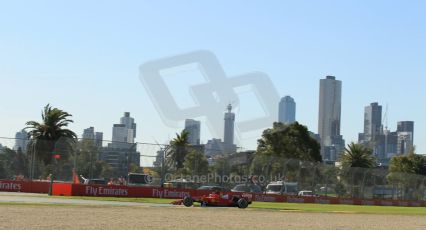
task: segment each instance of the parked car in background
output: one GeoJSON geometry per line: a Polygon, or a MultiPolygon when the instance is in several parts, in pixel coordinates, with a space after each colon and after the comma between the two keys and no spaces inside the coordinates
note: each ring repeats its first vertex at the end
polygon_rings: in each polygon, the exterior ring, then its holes
{"type": "Polygon", "coordinates": [[[299,191],[298,196],[305,197],[316,197],[319,196],[312,191],[306,190],[301,190],[303,191],[299,191]]]}
{"type": "Polygon", "coordinates": [[[275,181],[277,182],[272,182],[267,185],[266,190],[266,194],[273,194],[280,195],[284,194],[289,195],[297,195],[298,189],[298,184],[297,182],[293,182],[275,181]]]}
{"type": "Polygon", "coordinates": [[[83,184],[88,185],[107,185],[107,181],[103,179],[88,179],[84,177],[81,175],[79,176],[82,178],[83,182],[83,184]]]}
{"type": "Polygon", "coordinates": [[[233,189],[230,190],[233,192],[246,192],[257,193],[261,193],[262,191],[261,187],[257,185],[253,184],[238,184],[240,185],[236,185],[233,189]]]}
{"type": "MultiPolygon", "coordinates": [[[[395,197],[401,197],[402,195],[402,190],[400,189],[395,188],[387,186],[375,186],[373,189],[373,198],[376,199],[392,199],[395,197]]],[[[426,195],[426,190],[425,192],[425,197],[426,195]]]]}

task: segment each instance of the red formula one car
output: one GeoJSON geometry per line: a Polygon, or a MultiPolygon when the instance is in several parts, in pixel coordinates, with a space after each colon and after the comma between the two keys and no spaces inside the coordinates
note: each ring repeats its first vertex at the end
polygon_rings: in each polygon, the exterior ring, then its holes
{"type": "Polygon", "coordinates": [[[179,205],[183,205],[187,207],[191,207],[195,203],[200,203],[202,207],[210,206],[215,207],[237,207],[243,209],[247,208],[252,202],[251,195],[232,195],[227,193],[223,194],[215,192],[199,197],[190,197],[188,196],[181,200],[175,202],[172,204],[179,205]]]}

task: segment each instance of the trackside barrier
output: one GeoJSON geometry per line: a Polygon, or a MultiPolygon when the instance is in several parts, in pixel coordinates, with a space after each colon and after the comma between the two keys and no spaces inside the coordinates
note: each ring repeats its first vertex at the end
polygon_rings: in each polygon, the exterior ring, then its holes
{"type": "MultiPolygon", "coordinates": [[[[53,186],[53,195],[60,196],[84,196],[107,197],[127,197],[136,198],[140,197],[149,198],[159,198],[180,199],[186,196],[197,196],[208,195],[210,191],[187,189],[175,189],[152,187],[141,187],[119,186],[110,186],[88,185],[64,183],[55,183],[53,186]]],[[[267,202],[307,203],[328,204],[368,205],[385,206],[396,206],[419,207],[426,207],[426,201],[409,201],[387,200],[373,200],[351,199],[324,197],[304,197],[266,194],[244,193],[245,196],[250,196],[254,201],[267,202]]],[[[242,194],[240,193],[228,193],[231,194],[242,194]]]]}
{"type": "MultiPolygon", "coordinates": [[[[208,195],[210,191],[182,189],[171,189],[152,187],[139,187],[117,186],[108,186],[88,185],[64,183],[54,183],[53,188],[53,195],[62,196],[86,196],[109,197],[134,197],[159,198],[180,199],[186,196],[197,196],[208,195]]],[[[369,205],[386,206],[426,207],[426,201],[411,201],[389,200],[373,200],[351,199],[324,197],[304,197],[280,195],[260,194],[248,193],[247,195],[251,196],[253,201],[270,202],[306,203],[329,204],[369,205]]],[[[37,181],[20,181],[0,180],[0,191],[7,192],[45,193],[48,193],[49,187],[49,182],[37,181]]]]}
{"type": "Polygon", "coordinates": [[[7,192],[15,192],[36,193],[48,193],[49,187],[49,182],[37,181],[16,181],[0,180],[0,191],[7,192]]]}

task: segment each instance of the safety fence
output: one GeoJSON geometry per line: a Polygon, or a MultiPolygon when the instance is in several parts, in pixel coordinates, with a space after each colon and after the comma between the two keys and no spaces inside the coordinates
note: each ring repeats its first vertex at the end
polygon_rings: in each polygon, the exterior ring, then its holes
{"type": "Polygon", "coordinates": [[[88,179],[114,179],[127,177],[128,173],[143,173],[143,166],[152,166],[156,160],[158,153],[164,146],[159,144],[111,142],[109,141],[83,140],[61,139],[57,141],[31,140],[20,140],[12,138],[0,138],[0,175],[0,179],[17,180],[49,180],[52,175],[55,180],[64,181],[73,181],[75,175],[88,179]]]}
{"type": "MultiPolygon", "coordinates": [[[[385,167],[363,168],[345,168],[338,164],[334,165],[284,158],[285,154],[277,153],[268,156],[257,154],[253,151],[220,154],[221,150],[216,151],[214,155],[206,155],[205,146],[189,146],[181,149],[168,145],[141,143],[99,142],[92,140],[77,140],[61,139],[55,142],[41,141],[29,141],[24,144],[25,148],[4,148],[4,146],[16,146],[14,139],[2,140],[3,146],[0,152],[0,180],[5,181],[14,181],[23,187],[20,181],[30,181],[44,183],[52,178],[56,181],[108,184],[112,186],[119,186],[136,184],[165,189],[186,189],[193,190],[202,187],[209,190],[216,186],[225,191],[252,193],[261,198],[270,199],[275,196],[299,199],[316,199],[315,202],[328,202],[333,203],[335,198],[344,202],[349,200],[375,202],[375,200],[385,200],[389,202],[424,202],[426,198],[426,176],[392,171],[385,167]],[[147,175],[143,181],[130,181],[129,173],[147,175]]],[[[0,189],[9,187],[3,184],[0,189]]]]}

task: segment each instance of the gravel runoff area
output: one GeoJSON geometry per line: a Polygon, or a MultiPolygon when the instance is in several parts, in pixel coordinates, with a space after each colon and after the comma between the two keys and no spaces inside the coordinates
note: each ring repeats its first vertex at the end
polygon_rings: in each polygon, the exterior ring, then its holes
{"type": "Polygon", "coordinates": [[[426,229],[426,216],[406,215],[382,215],[338,213],[308,213],[275,211],[251,209],[241,210],[234,208],[189,208],[166,205],[146,204],[123,202],[113,202],[70,200],[47,198],[42,195],[10,194],[0,193],[0,229],[134,229],[230,229],[358,229],[399,229],[426,229]]]}
{"type": "Polygon", "coordinates": [[[258,210],[219,209],[209,208],[144,207],[90,206],[49,206],[43,205],[39,206],[27,205],[0,205],[0,229],[123,229],[387,229],[426,229],[426,218],[422,216],[369,215],[361,214],[332,214],[310,213],[298,213],[258,210]]]}

